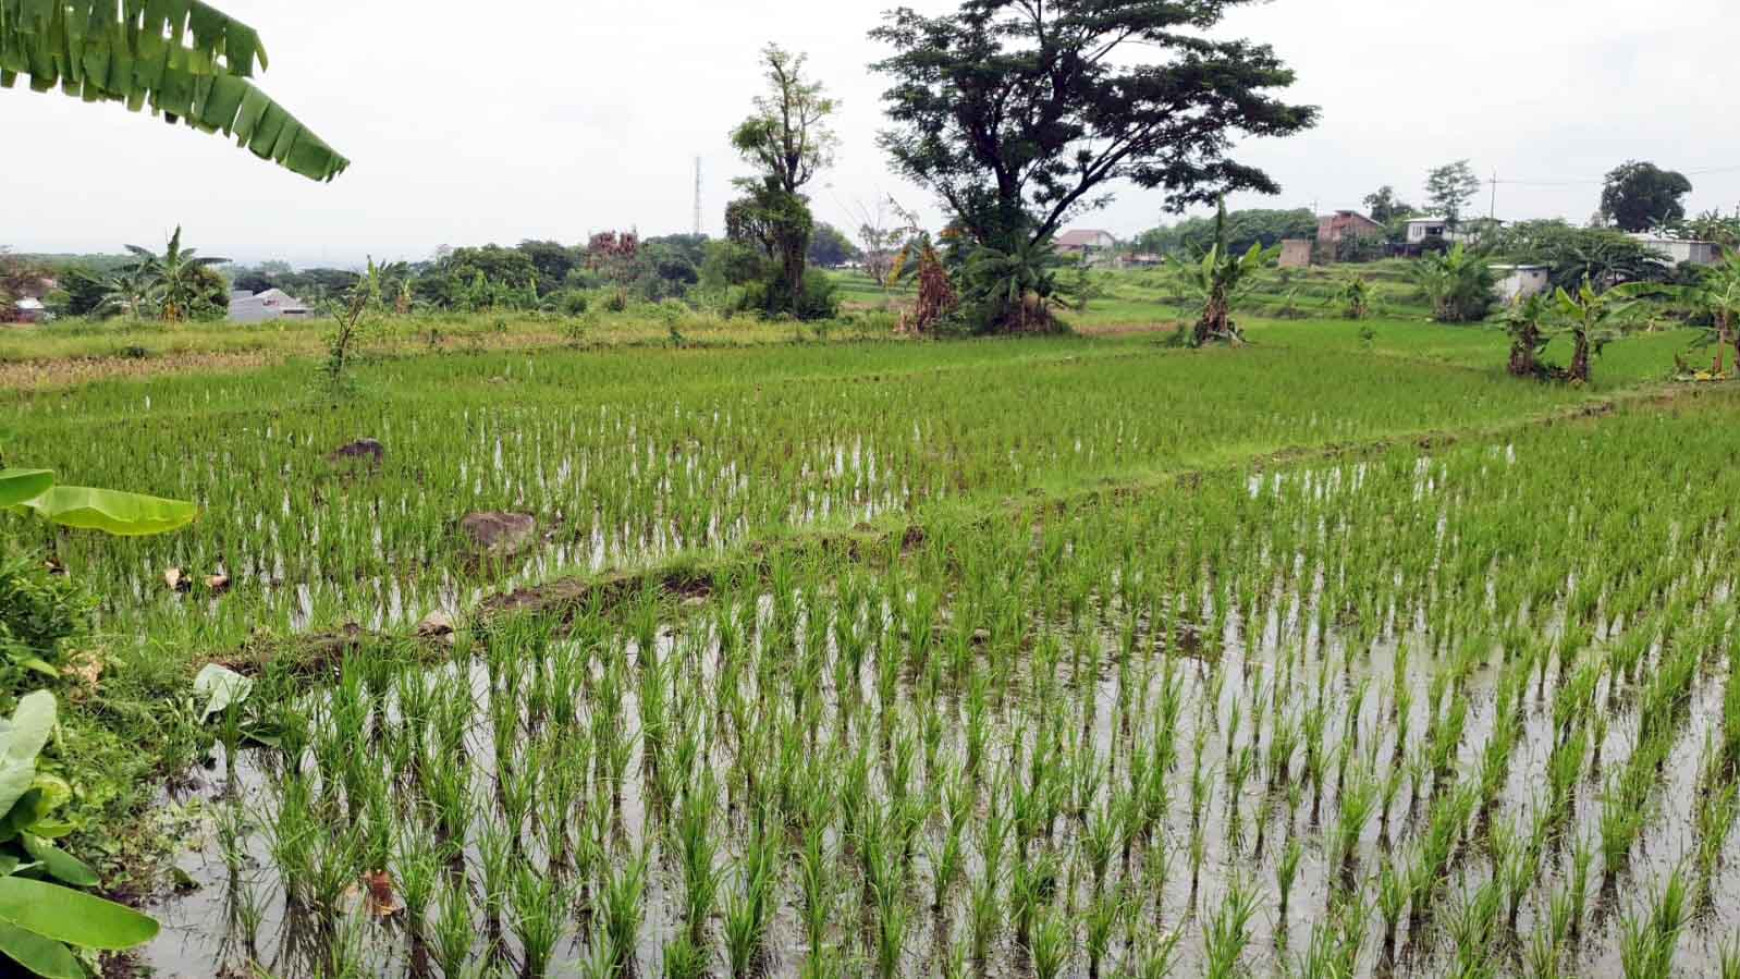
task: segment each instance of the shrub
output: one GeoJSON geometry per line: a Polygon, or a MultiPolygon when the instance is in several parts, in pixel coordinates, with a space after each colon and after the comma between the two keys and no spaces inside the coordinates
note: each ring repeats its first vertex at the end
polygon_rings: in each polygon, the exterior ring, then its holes
{"type": "Polygon", "coordinates": [[[96,606],[94,598],[69,577],[52,571],[40,553],[0,538],[0,650],[7,675],[0,677],[9,692],[17,690],[26,668],[52,674],[65,644],[85,634],[96,606]]]}
{"type": "Polygon", "coordinates": [[[559,296],[557,307],[563,314],[572,317],[578,317],[587,313],[590,305],[590,296],[584,291],[571,289],[563,291],[559,296]]]}
{"type": "Polygon", "coordinates": [[[806,270],[803,281],[803,294],[798,298],[797,315],[803,321],[832,318],[838,314],[839,304],[836,285],[832,277],[820,269],[811,268],[806,270]]]}
{"type": "Polygon", "coordinates": [[[1457,244],[1448,253],[1426,255],[1413,265],[1413,276],[1434,310],[1434,319],[1448,323],[1474,322],[1485,318],[1495,303],[1495,275],[1486,259],[1467,251],[1463,245],[1457,244]]]}

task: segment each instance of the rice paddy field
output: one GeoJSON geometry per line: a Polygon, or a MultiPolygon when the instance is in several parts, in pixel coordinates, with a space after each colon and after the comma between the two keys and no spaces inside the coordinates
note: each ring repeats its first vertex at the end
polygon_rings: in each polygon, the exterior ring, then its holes
{"type": "Polygon", "coordinates": [[[1505,377],[1503,333],[1392,320],[1252,322],[1248,348],[1194,352],[1157,343],[1164,333],[945,343],[802,340],[746,346],[404,350],[363,365],[345,392],[316,386],[306,361],[18,389],[2,394],[7,462],[54,468],[66,479],[199,500],[202,520],[174,537],[120,541],[10,527],[99,588],[111,667],[80,721],[136,735],[142,820],[168,840],[149,859],[124,849],[109,863],[157,867],[136,890],[165,932],[127,967],[166,976],[1035,977],[1739,976],[1740,694],[1734,451],[1740,389],[1664,383],[1686,335],[1641,334],[1606,348],[1594,387],[1548,386],[1505,377]],[[249,675],[253,691],[202,726],[184,703],[195,671],[213,661],[249,675]],[[537,529],[512,547],[478,549],[461,525],[477,512],[525,515],[537,529]],[[337,451],[367,437],[380,455],[337,451]]]}

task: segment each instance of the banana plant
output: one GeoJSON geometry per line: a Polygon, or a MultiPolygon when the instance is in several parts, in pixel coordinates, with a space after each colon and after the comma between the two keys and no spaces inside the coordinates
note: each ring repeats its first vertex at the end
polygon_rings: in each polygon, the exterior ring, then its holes
{"type": "Polygon", "coordinates": [[[1254,288],[1256,273],[1279,254],[1279,249],[1264,249],[1259,242],[1242,255],[1232,254],[1218,244],[1211,247],[1199,263],[1187,263],[1181,266],[1180,282],[1199,302],[1200,314],[1191,338],[1191,344],[1199,347],[1211,342],[1242,343],[1244,338],[1230,315],[1254,288]]]}
{"type": "Polygon", "coordinates": [[[0,510],[34,514],[50,523],[76,529],[96,530],[116,536],[148,536],[172,532],[188,525],[197,517],[198,508],[192,503],[118,491],[57,485],[52,470],[0,469],[0,510]]]}
{"type": "Polygon", "coordinates": [[[51,693],[40,691],[24,696],[10,719],[0,719],[0,868],[0,954],[33,975],[55,979],[85,979],[87,972],[72,949],[122,951],[148,942],[158,934],[159,924],[148,916],[85,891],[99,882],[94,870],[55,845],[72,827],[53,818],[54,811],[71,797],[72,790],[61,778],[37,771],[37,759],[55,726],[56,702],[51,693]]]}
{"type": "Polygon", "coordinates": [[[1218,203],[1215,227],[1215,242],[1198,263],[1186,263],[1181,266],[1178,283],[1196,296],[1201,314],[1189,339],[1191,346],[1200,347],[1214,341],[1240,345],[1244,338],[1231,317],[1231,313],[1254,287],[1256,273],[1281,254],[1279,246],[1265,250],[1258,240],[1242,255],[1235,254],[1226,244],[1227,213],[1224,197],[1218,203]]]}
{"type": "Polygon", "coordinates": [[[330,180],[349,167],[345,159],[250,81],[256,67],[267,68],[267,56],[255,29],[198,0],[0,0],[0,88],[12,88],[23,75],[34,92],[60,91],[88,102],[115,101],[136,112],[146,107],[169,122],[183,121],[202,132],[222,132],[255,154],[311,179],[330,180]]]}
{"type": "Polygon", "coordinates": [[[1550,339],[1543,331],[1543,325],[1552,310],[1548,299],[1542,293],[1524,297],[1519,295],[1505,310],[1505,324],[1512,341],[1508,369],[1510,374],[1520,377],[1534,376],[1541,373],[1539,355],[1550,339]]]}
{"type": "Polygon", "coordinates": [[[1734,350],[1736,371],[1740,371],[1740,305],[1740,253],[1732,253],[1721,263],[1706,270],[1701,280],[1693,286],[1664,290],[1710,316],[1711,322],[1700,342],[1704,346],[1715,345],[1716,353],[1711,375],[1718,378],[1726,376],[1725,356],[1728,347],[1734,350]]]}
{"type": "Polygon", "coordinates": [[[155,299],[163,321],[173,324],[189,318],[212,288],[223,288],[222,279],[206,269],[230,262],[228,258],[197,256],[196,250],[182,246],[182,228],[177,226],[162,255],[137,245],[125,246],[138,260],[123,271],[143,278],[149,285],[147,296],[155,299]]]}
{"type": "Polygon", "coordinates": [[[1356,274],[1344,280],[1332,300],[1340,304],[1343,318],[1356,321],[1365,319],[1371,313],[1371,288],[1364,276],[1356,274]]]}
{"type": "Polygon", "coordinates": [[[1574,296],[1562,288],[1557,290],[1555,297],[1558,310],[1565,324],[1564,329],[1573,339],[1573,356],[1565,378],[1573,382],[1588,383],[1591,379],[1591,354],[1619,335],[1619,325],[1642,297],[1660,291],[1659,287],[1648,283],[1632,283],[1616,286],[1603,292],[1597,291],[1590,279],[1586,278],[1574,296]]]}

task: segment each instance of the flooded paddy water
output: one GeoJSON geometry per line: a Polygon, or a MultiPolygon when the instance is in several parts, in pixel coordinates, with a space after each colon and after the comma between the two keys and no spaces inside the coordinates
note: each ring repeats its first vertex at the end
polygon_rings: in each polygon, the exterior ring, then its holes
{"type": "Polygon", "coordinates": [[[326,975],[1233,976],[1717,975],[1732,967],[1740,882],[1730,830],[1740,809],[1740,684],[1735,684],[1737,537],[1729,512],[1738,482],[1699,414],[1604,419],[1596,457],[1575,425],[1430,453],[1404,448],[1363,460],[1214,476],[1144,495],[927,527],[879,555],[773,552],[751,573],[720,575],[703,599],[648,593],[564,616],[506,615],[473,625],[437,663],[389,639],[362,646],[319,685],[271,668],[220,724],[216,762],[183,800],[205,815],[200,845],[178,863],[198,886],[155,907],[166,929],[144,958],[163,975],[326,975]]]}

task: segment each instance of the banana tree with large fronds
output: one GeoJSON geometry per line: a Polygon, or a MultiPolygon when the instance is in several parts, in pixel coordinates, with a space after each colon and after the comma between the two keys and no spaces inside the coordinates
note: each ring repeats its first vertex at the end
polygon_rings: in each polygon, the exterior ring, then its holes
{"type": "Polygon", "coordinates": [[[56,88],[88,102],[117,101],[136,112],[145,108],[173,123],[180,120],[199,130],[232,136],[257,156],[315,180],[329,180],[343,172],[349,162],[249,80],[256,69],[266,69],[267,56],[255,29],[198,0],[0,0],[0,87],[12,88],[22,75],[32,90],[45,93],[56,88]]]}
{"type": "Polygon", "coordinates": [[[1223,197],[1218,203],[1215,225],[1215,242],[1198,262],[1185,262],[1180,268],[1176,282],[1198,300],[1200,310],[1198,320],[1188,339],[1192,346],[1201,347],[1215,341],[1236,345],[1243,343],[1243,336],[1231,316],[1234,309],[1252,289],[1257,272],[1280,255],[1280,246],[1265,249],[1260,241],[1253,243],[1248,251],[1240,255],[1227,246],[1227,208],[1223,197]]]}
{"type": "Polygon", "coordinates": [[[1541,293],[1527,296],[1517,296],[1505,311],[1505,324],[1511,340],[1508,370],[1511,375],[1521,377],[1536,376],[1542,373],[1539,355],[1550,340],[1542,327],[1552,310],[1551,301],[1541,293]]]}
{"type": "Polygon", "coordinates": [[[177,226],[162,255],[137,245],[125,247],[139,259],[128,271],[149,283],[149,295],[156,301],[163,320],[170,323],[179,322],[189,316],[212,287],[210,267],[229,262],[226,258],[197,256],[195,249],[185,248],[181,245],[182,229],[177,226]]]}
{"type": "Polygon", "coordinates": [[[1057,280],[1057,270],[1063,265],[1051,238],[1043,237],[1035,241],[1017,244],[1006,250],[980,245],[969,255],[962,275],[969,299],[980,307],[982,326],[986,330],[1010,332],[1049,331],[1058,327],[1051,310],[1061,307],[1064,290],[1057,280]]]}
{"type": "Polygon", "coordinates": [[[1189,338],[1192,346],[1200,347],[1216,341],[1236,345],[1243,343],[1243,336],[1232,317],[1233,312],[1254,288],[1256,274],[1279,255],[1280,248],[1264,249],[1259,241],[1242,255],[1227,251],[1222,244],[1212,245],[1199,262],[1185,262],[1180,266],[1177,283],[1196,298],[1200,310],[1197,322],[1189,338]]]}
{"type": "Polygon", "coordinates": [[[1712,318],[1704,338],[1705,345],[1714,345],[1717,351],[1712,373],[1718,377],[1727,374],[1724,361],[1727,348],[1733,348],[1735,356],[1735,369],[1740,372],[1740,303],[1740,253],[1730,253],[1722,263],[1706,269],[1697,285],[1671,290],[1676,297],[1685,300],[1712,318]]]}
{"type": "Polygon", "coordinates": [[[1596,289],[1591,280],[1586,278],[1574,295],[1561,288],[1555,294],[1556,305],[1565,325],[1564,329],[1573,339],[1573,355],[1565,379],[1584,384],[1591,380],[1591,354],[1599,352],[1600,348],[1620,335],[1620,327],[1641,299],[1660,290],[1652,283],[1630,283],[1614,287],[1603,292],[1596,289]]]}

